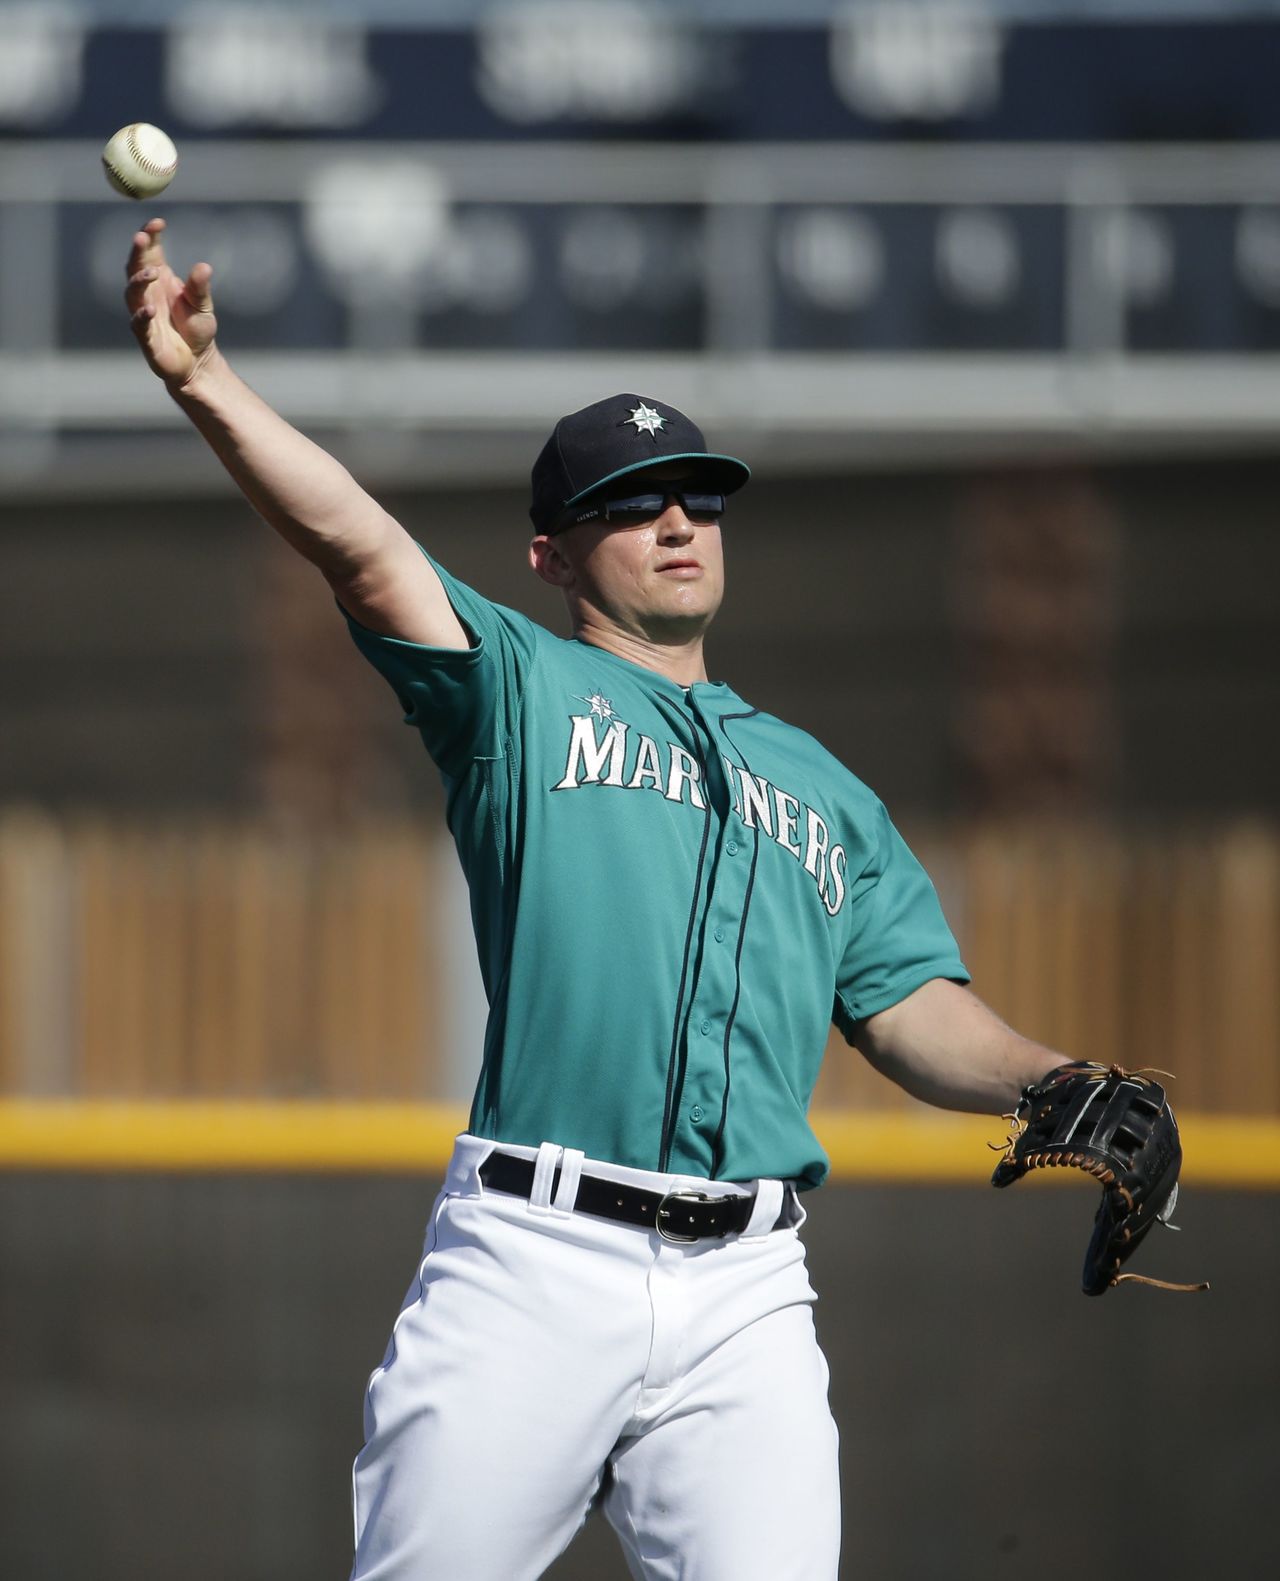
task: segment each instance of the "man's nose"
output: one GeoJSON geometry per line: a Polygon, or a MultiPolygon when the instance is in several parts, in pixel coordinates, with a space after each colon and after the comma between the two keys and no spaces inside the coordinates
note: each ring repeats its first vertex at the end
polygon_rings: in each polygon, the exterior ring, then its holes
{"type": "Polygon", "coordinates": [[[662,514],[659,519],[659,532],[662,539],[667,540],[685,541],[695,533],[695,525],[686,514],[682,503],[677,496],[669,496],[662,514]]]}

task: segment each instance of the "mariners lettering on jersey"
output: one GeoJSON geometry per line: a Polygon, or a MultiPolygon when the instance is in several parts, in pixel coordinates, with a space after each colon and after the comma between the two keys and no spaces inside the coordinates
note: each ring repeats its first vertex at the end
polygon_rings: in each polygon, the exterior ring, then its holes
{"type": "MultiPolygon", "coordinates": [[[[658,790],[667,801],[687,804],[705,812],[707,804],[702,788],[703,767],[697,758],[676,743],[658,740],[633,729],[613,714],[611,701],[597,693],[581,700],[590,703],[590,713],[569,716],[570,733],[563,775],[552,791],[576,790],[586,786],[606,786],[626,790],[658,790]]],[[[748,829],[758,830],[798,861],[814,881],[824,908],[834,918],[845,901],[847,857],[844,845],[831,842],[829,822],[816,809],[724,756],[722,760],[736,815],[748,829]]]]}

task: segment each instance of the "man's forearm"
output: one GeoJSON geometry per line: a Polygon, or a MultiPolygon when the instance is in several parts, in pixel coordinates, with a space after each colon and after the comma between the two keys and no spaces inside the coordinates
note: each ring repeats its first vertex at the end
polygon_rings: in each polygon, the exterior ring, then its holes
{"type": "Polygon", "coordinates": [[[913,1096],[939,1107],[978,1113],[1004,1114],[1014,1109],[1024,1088],[1070,1058],[1015,1032],[968,990],[946,980],[934,979],[890,1009],[866,1020],[856,1044],[871,1064],[913,1096]]]}
{"type": "Polygon", "coordinates": [[[384,546],[398,525],[359,485],[338,461],[292,426],[245,384],[215,348],[184,387],[169,390],[254,508],[289,543],[333,580],[349,579],[384,546]]]}
{"type": "Polygon", "coordinates": [[[902,1062],[891,1075],[913,1096],[940,1108],[986,1114],[1006,1114],[1017,1106],[1023,1089],[1066,1061],[1068,1057],[1006,1029],[1005,1036],[993,1035],[969,1046],[957,1045],[931,1059],[902,1062]]]}

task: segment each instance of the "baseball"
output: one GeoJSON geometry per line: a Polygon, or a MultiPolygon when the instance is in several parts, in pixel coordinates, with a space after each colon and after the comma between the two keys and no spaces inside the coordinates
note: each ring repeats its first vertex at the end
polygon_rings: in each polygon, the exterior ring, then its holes
{"type": "Polygon", "coordinates": [[[120,129],[108,141],[103,152],[102,161],[108,181],[116,191],[134,200],[156,196],[168,186],[176,172],[178,159],[176,147],[168,134],[150,123],[133,123],[120,129]]]}

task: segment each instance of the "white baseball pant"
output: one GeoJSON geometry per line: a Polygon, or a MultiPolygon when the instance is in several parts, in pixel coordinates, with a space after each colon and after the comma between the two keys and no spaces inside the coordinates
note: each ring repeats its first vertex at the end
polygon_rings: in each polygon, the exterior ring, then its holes
{"type": "Polygon", "coordinates": [[[804,1251],[795,1228],[774,1229],[784,1189],[778,1181],[755,1182],[756,1206],[743,1233],[688,1245],[572,1210],[582,1172],[661,1193],[677,1187],[731,1195],[751,1188],[620,1168],[547,1143],[539,1149],[501,1148],[536,1162],[530,1200],[485,1189],[478,1171],[495,1144],[460,1136],[428,1228],[423,1259],[396,1321],[384,1361],[371,1377],[365,1403],[366,1444],[355,1462],[353,1484],[356,1554],[352,1581],[534,1581],[567,1546],[598,1496],[635,1577],[647,1581],[835,1581],[840,1550],[837,1433],[827,1402],[828,1373],[814,1333],[804,1251]]]}

